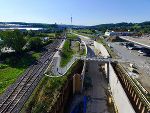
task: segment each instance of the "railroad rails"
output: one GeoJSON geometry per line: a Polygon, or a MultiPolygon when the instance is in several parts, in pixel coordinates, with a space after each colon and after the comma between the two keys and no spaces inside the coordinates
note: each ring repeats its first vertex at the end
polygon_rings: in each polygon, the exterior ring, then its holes
{"type": "Polygon", "coordinates": [[[49,64],[52,60],[54,54],[56,50],[55,48],[56,48],[60,45],[60,41],[57,40],[51,44],[47,46],[46,47],[47,51],[43,53],[42,57],[35,63],[28,68],[23,75],[12,89],[7,95],[8,96],[3,96],[6,98],[1,99],[0,106],[0,113],[16,113],[20,112],[21,109],[24,104],[33,91],[36,86],[43,76],[45,70],[48,66],[49,64]]]}

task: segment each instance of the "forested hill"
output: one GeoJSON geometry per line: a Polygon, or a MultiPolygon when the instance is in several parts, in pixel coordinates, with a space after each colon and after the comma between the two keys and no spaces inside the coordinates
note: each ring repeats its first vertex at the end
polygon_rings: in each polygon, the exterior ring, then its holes
{"type": "Polygon", "coordinates": [[[57,28],[55,27],[60,28],[72,28],[70,27],[77,28],[84,28],[85,26],[76,25],[72,25],[58,24],[54,23],[56,24],[52,24],[40,23],[32,23],[18,22],[0,22],[0,28],[13,28],[11,27],[15,28],[13,27],[19,27],[23,28],[27,27],[38,28],[49,28],[53,27],[57,28]]]}
{"type": "Polygon", "coordinates": [[[44,28],[55,27],[58,25],[54,24],[50,24],[38,23],[32,23],[18,22],[0,22],[0,28],[5,28],[18,27],[27,27],[40,28],[44,28]]]}
{"type": "Polygon", "coordinates": [[[150,21],[145,21],[147,22],[137,23],[127,23],[125,22],[113,24],[103,24],[92,26],[91,26],[88,28],[100,30],[102,31],[106,31],[107,29],[111,30],[120,31],[128,31],[128,30],[132,31],[136,31],[144,33],[150,33],[150,21]]]}

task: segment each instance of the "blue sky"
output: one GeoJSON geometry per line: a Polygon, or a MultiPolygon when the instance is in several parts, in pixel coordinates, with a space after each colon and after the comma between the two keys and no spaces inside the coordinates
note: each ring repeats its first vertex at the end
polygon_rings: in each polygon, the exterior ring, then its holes
{"type": "Polygon", "coordinates": [[[66,24],[70,24],[70,18],[72,14],[73,20],[73,24],[80,25],[93,25],[107,23],[128,22],[135,22],[150,21],[150,0],[0,0],[0,21],[14,21],[29,22],[50,23],[66,24]]]}

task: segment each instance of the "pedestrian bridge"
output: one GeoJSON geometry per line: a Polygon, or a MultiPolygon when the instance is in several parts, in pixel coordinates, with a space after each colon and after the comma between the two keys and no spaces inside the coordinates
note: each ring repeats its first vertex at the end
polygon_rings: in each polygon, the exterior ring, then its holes
{"type": "Polygon", "coordinates": [[[110,63],[115,62],[124,63],[128,61],[124,61],[121,59],[114,59],[109,57],[99,56],[93,56],[95,57],[91,56],[76,56],[78,57],[74,57],[77,59],[87,61],[96,61],[104,63],[110,63]]]}

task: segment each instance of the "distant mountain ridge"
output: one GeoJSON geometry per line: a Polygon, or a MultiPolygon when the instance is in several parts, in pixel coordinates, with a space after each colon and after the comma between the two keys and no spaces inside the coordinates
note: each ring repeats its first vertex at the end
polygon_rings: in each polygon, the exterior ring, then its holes
{"type": "Polygon", "coordinates": [[[33,23],[19,22],[0,22],[0,28],[7,28],[16,27],[14,28],[19,27],[24,27],[22,28],[27,27],[31,27],[36,28],[34,27],[43,28],[55,27],[64,28],[72,28],[70,27],[77,28],[82,28],[86,26],[75,25],[71,25],[59,24],[53,24],[39,23],[33,23]]]}
{"type": "Polygon", "coordinates": [[[11,27],[15,28],[19,27],[24,28],[28,27],[37,28],[58,28],[62,29],[67,28],[82,29],[86,28],[91,29],[95,29],[99,30],[104,31],[108,29],[113,30],[126,30],[124,31],[128,30],[132,30],[131,31],[135,30],[139,31],[138,30],[146,32],[149,32],[150,30],[150,21],[144,21],[146,22],[136,23],[126,23],[128,22],[117,23],[103,24],[90,26],[76,25],[72,25],[58,24],[54,24],[38,23],[34,23],[18,22],[0,22],[0,28],[13,28],[11,27]]]}

